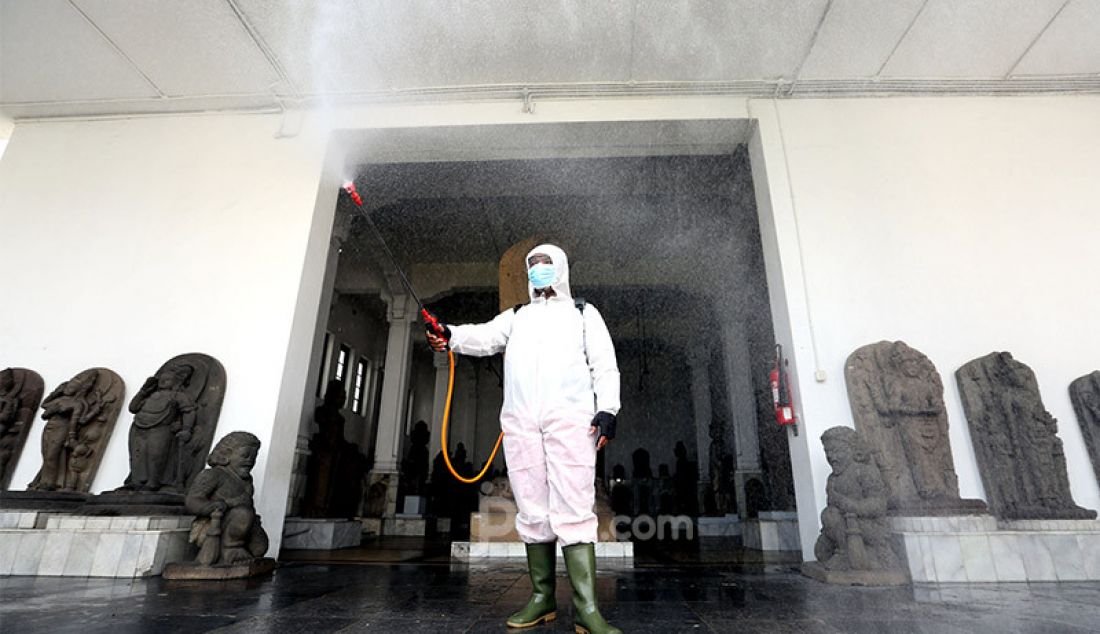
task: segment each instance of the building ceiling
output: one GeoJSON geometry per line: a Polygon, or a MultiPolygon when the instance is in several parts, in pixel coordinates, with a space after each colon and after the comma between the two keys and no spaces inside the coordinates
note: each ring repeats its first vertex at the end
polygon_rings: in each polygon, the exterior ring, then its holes
{"type": "Polygon", "coordinates": [[[687,92],[799,95],[827,94],[1100,92],[1100,0],[625,0],[522,3],[505,0],[324,0],[0,0],[0,112],[12,118],[237,109],[362,102],[399,98],[435,99],[531,92],[545,96],[687,92]]]}

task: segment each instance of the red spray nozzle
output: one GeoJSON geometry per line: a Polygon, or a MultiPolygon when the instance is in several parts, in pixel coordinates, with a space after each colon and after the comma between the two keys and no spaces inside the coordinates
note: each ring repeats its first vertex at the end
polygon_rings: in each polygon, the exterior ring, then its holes
{"type": "Polygon", "coordinates": [[[356,205],[361,207],[363,205],[363,201],[352,181],[348,181],[343,184],[343,189],[351,198],[356,205]]]}

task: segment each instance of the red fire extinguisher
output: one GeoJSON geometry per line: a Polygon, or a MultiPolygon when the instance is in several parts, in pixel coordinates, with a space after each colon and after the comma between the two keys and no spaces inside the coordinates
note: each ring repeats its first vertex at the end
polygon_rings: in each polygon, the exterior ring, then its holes
{"type": "Polygon", "coordinates": [[[781,344],[776,344],[776,352],[775,363],[770,374],[770,383],[776,422],[782,426],[792,425],[797,435],[796,418],[790,393],[789,377],[786,370],[787,360],[783,358],[781,344]]]}

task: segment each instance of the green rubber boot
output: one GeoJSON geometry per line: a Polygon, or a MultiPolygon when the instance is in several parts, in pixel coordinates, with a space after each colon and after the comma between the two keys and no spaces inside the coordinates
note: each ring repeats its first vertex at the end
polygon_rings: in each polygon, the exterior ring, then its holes
{"type": "Polygon", "coordinates": [[[621,630],[612,626],[603,618],[598,609],[596,599],[596,565],[594,543],[580,543],[564,547],[563,552],[567,570],[573,589],[574,621],[576,634],[622,634],[621,630]]]}
{"type": "Polygon", "coordinates": [[[533,586],[532,596],[523,608],[509,617],[505,623],[511,628],[526,628],[554,620],[556,616],[555,585],[556,542],[525,544],[530,578],[533,586]]]}

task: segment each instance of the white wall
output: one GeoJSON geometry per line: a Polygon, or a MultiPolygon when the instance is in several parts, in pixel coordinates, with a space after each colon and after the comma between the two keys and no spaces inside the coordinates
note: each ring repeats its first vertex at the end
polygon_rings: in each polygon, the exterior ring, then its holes
{"type": "MultiPolygon", "coordinates": [[[[852,425],[843,374],[844,360],[856,347],[884,339],[904,340],[929,356],[944,378],[953,452],[963,497],[984,497],[953,372],[964,363],[995,350],[1008,350],[1036,372],[1045,405],[1059,421],[1074,498],[1081,506],[1100,509],[1100,494],[1066,390],[1071,380],[1100,367],[1100,294],[1096,293],[1100,257],[1100,97],[1055,98],[948,98],[753,102],[749,111],[760,120],[760,139],[753,165],[767,170],[766,196],[778,217],[765,231],[779,233],[768,259],[772,285],[783,287],[792,323],[777,319],[777,332],[784,330],[795,349],[805,448],[793,448],[792,458],[811,462],[817,512],[824,506],[823,486],[828,470],[819,436],[830,425],[852,425]],[[816,368],[827,373],[823,384],[813,379],[816,368]],[[808,341],[812,322],[817,346],[808,341]]],[[[804,552],[813,553],[804,531],[804,552]]],[[[762,225],[772,219],[762,210],[762,225]]]]}
{"type": "MultiPolygon", "coordinates": [[[[854,347],[884,338],[904,339],[930,356],[945,377],[955,456],[964,496],[982,493],[951,372],[961,364],[995,349],[1008,349],[1037,372],[1047,407],[1060,419],[1076,501],[1096,509],[1100,499],[1066,394],[1068,381],[1100,365],[1100,341],[1094,335],[1100,301],[1094,292],[1100,217],[1090,209],[1100,198],[1100,100],[1095,97],[769,101],[700,97],[546,101],[530,116],[512,102],[378,105],[336,113],[331,122],[347,128],[601,121],[757,118],[753,162],[776,333],[790,352],[804,428],[792,447],[804,546],[811,553],[828,470],[818,437],[831,424],[851,424],[841,369],[854,347]],[[827,373],[824,384],[813,381],[818,366],[827,373]]],[[[0,264],[6,272],[4,310],[0,312],[0,363],[40,370],[49,388],[94,364],[115,368],[133,389],[166,358],[184,351],[203,351],[222,359],[230,378],[218,436],[236,428],[255,432],[265,443],[256,471],[261,511],[273,535],[280,530],[287,490],[309,366],[339,176],[315,133],[275,140],[276,117],[226,115],[87,122],[19,123],[0,166],[0,264]]],[[[127,415],[122,416],[94,489],[115,488],[125,478],[127,415]]],[[[23,486],[38,469],[38,422],[14,480],[23,486]]]]}
{"type": "MultiPolygon", "coordinates": [[[[305,331],[307,354],[311,320],[297,310],[303,302],[316,320],[316,300],[307,305],[319,282],[303,276],[309,242],[319,235],[327,246],[334,200],[317,200],[325,153],[318,136],[305,133],[294,138],[276,140],[277,116],[221,116],[18,124],[0,167],[0,248],[6,300],[0,313],[0,365],[31,367],[42,374],[48,390],[85,368],[102,365],[118,372],[127,383],[126,400],[165,359],[184,352],[201,351],[220,359],[228,373],[228,385],[216,437],[237,429],[255,433],[264,444],[255,469],[259,509],[271,534],[280,535],[286,487],[266,486],[289,475],[302,392],[300,381],[293,393],[281,392],[285,368],[293,364],[307,370],[291,334],[305,331]],[[277,441],[281,420],[292,434],[288,442],[277,441]]],[[[127,435],[132,417],[125,411],[118,421],[92,488],[96,492],[120,487],[128,471],[127,435]]],[[[32,480],[42,461],[37,449],[43,422],[37,420],[12,482],[19,489],[32,480]]]]}

